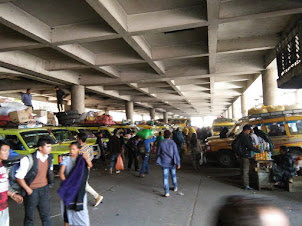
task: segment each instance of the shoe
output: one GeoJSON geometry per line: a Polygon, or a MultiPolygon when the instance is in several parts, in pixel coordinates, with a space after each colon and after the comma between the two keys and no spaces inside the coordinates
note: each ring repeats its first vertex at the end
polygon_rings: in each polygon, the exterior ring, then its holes
{"type": "Polygon", "coordinates": [[[174,192],[177,192],[178,190],[177,186],[175,189],[174,187],[174,192]]]}
{"type": "Polygon", "coordinates": [[[288,181],[289,183],[293,183],[293,178],[289,178],[288,181]]]}
{"type": "Polygon", "coordinates": [[[96,202],[94,206],[95,207],[96,207],[102,202],[103,198],[104,197],[100,195],[96,198],[96,202]]]}
{"type": "Polygon", "coordinates": [[[116,174],[119,174],[120,172],[120,170],[118,170],[117,169],[116,174]]]}
{"type": "Polygon", "coordinates": [[[109,169],[109,174],[112,174],[112,168],[109,169]]]}
{"type": "Polygon", "coordinates": [[[146,176],[144,174],[140,174],[139,177],[144,178],[146,176]]]}
{"type": "Polygon", "coordinates": [[[171,195],[169,193],[164,193],[166,194],[163,196],[168,197],[171,195]]]}
{"type": "Polygon", "coordinates": [[[249,186],[247,186],[246,185],[245,190],[251,190],[253,189],[249,186]]]}

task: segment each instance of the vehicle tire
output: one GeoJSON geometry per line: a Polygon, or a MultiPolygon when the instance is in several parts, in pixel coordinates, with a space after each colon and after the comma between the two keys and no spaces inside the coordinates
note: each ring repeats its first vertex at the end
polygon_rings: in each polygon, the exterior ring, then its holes
{"type": "Polygon", "coordinates": [[[67,120],[73,119],[77,120],[75,119],[80,119],[80,115],[64,115],[66,116],[62,116],[58,118],[62,121],[67,120]]]}
{"type": "Polygon", "coordinates": [[[291,148],[293,149],[289,148],[289,154],[290,154],[292,158],[294,158],[300,155],[302,155],[302,149],[298,148],[291,148]]]}
{"type": "Polygon", "coordinates": [[[235,156],[231,151],[227,150],[221,150],[220,152],[219,150],[218,157],[218,161],[219,165],[225,168],[230,168],[235,167],[236,163],[236,158],[235,156]]]}
{"type": "Polygon", "coordinates": [[[65,112],[67,113],[65,114],[72,115],[79,115],[79,112],[76,110],[70,110],[65,112]]]}

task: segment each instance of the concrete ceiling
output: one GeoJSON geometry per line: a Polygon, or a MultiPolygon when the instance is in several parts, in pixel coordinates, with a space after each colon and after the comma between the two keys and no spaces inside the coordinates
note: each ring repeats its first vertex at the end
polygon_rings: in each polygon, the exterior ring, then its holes
{"type": "Polygon", "coordinates": [[[72,85],[85,85],[87,94],[85,102],[86,106],[102,109],[124,109],[125,101],[134,101],[135,108],[142,112],[154,107],[159,112],[169,112],[174,114],[190,116],[199,115],[218,115],[225,111],[252,83],[274,58],[274,48],[284,33],[302,17],[302,2],[298,0],[182,0],[85,0],[11,0],[0,0],[0,93],[19,92],[30,86],[34,89],[35,97],[53,101],[55,96],[53,86],[59,85],[68,90],[72,85]]]}

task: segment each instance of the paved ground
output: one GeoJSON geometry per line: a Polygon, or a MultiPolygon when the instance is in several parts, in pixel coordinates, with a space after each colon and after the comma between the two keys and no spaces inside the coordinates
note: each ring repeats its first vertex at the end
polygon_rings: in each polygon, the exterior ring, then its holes
{"type": "MultiPolygon", "coordinates": [[[[96,208],[90,207],[89,212],[92,226],[107,225],[113,226],[128,225],[132,226],[139,225],[162,225],[166,226],[183,225],[193,225],[208,226],[212,225],[215,211],[222,197],[234,194],[264,195],[269,196],[274,199],[277,205],[286,211],[291,220],[293,226],[302,225],[302,193],[289,193],[281,190],[269,191],[245,191],[239,188],[239,169],[222,169],[212,164],[204,166],[200,172],[194,172],[191,168],[188,160],[177,173],[179,187],[179,191],[175,194],[172,190],[169,198],[163,197],[161,168],[154,165],[154,159],[151,163],[151,174],[146,176],[146,178],[138,178],[136,172],[132,171],[125,171],[120,174],[108,175],[103,168],[93,170],[89,181],[91,186],[104,195],[104,202],[96,208]]],[[[60,213],[60,208],[59,199],[56,191],[59,185],[59,181],[57,177],[55,188],[52,189],[52,207],[53,225],[62,225],[62,219],[60,213]]],[[[22,225],[24,213],[22,205],[19,205],[9,202],[10,207],[11,225],[22,225]]],[[[37,225],[41,225],[37,214],[37,225]]],[[[92,197],[89,197],[91,204],[93,203],[92,197]]]]}

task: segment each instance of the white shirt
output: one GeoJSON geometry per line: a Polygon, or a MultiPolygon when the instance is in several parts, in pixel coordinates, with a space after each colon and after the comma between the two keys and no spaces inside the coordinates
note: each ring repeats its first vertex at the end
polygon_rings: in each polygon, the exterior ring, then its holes
{"type": "MultiPolygon", "coordinates": [[[[18,170],[17,169],[15,177],[19,179],[24,179],[26,175],[30,169],[28,169],[29,167],[29,161],[28,157],[23,157],[20,161],[20,166],[18,170]]],[[[39,159],[43,162],[44,162],[48,159],[48,155],[47,154],[43,156],[40,152],[41,151],[37,151],[37,156],[36,154],[37,159],[39,159]]],[[[51,168],[52,170],[52,167],[51,168]]]]}
{"type": "Polygon", "coordinates": [[[260,143],[259,138],[256,134],[253,133],[249,135],[251,136],[254,146],[255,144],[256,146],[260,143]]]}

